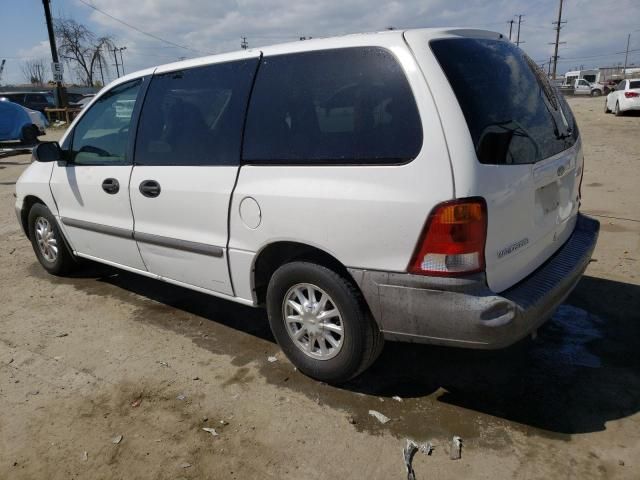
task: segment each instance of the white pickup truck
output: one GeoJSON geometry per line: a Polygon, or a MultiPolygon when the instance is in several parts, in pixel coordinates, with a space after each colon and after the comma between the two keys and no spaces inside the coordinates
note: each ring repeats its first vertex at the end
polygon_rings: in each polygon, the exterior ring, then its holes
{"type": "Polygon", "coordinates": [[[579,79],[574,81],[573,88],[573,95],[590,95],[594,97],[602,96],[603,92],[603,88],[601,84],[595,83],[591,83],[584,79],[579,79]]]}

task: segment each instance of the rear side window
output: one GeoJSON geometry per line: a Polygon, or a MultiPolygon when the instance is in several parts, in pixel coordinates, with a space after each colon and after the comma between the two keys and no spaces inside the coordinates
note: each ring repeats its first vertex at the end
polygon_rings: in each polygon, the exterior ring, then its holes
{"type": "Polygon", "coordinates": [[[417,106],[404,72],[393,55],[385,49],[373,47],[363,47],[307,52],[268,57],[261,61],[248,113],[242,159],[247,163],[330,164],[360,164],[401,163],[417,157],[422,145],[422,128],[417,106]]]}
{"type": "Polygon", "coordinates": [[[136,141],[135,160],[136,165],[178,165],[187,166],[210,165],[239,165],[242,128],[250,90],[258,61],[257,59],[231,62],[187,69],[154,76],[145,97],[136,141]]]}
{"type": "Polygon", "coordinates": [[[630,81],[629,84],[629,89],[640,89],[640,80],[636,81],[630,81]]]}
{"type": "Polygon", "coordinates": [[[466,120],[480,162],[487,164],[531,164],[554,155],[570,147],[577,139],[577,130],[573,127],[568,105],[558,95],[547,79],[530,58],[514,45],[506,41],[483,39],[456,38],[431,41],[430,45],[456,96],[466,120]]]}

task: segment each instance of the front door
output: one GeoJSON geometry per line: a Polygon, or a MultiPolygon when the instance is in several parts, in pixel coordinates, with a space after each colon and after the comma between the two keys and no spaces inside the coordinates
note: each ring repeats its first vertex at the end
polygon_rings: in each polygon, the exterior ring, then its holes
{"type": "Polygon", "coordinates": [[[227,260],[228,218],[229,202],[239,168],[241,139],[247,101],[260,54],[250,53],[245,59],[180,70],[159,69],[151,80],[142,110],[136,142],[135,159],[130,185],[131,204],[135,221],[135,236],[143,259],[149,271],[164,278],[212,291],[233,295],[227,260]]]}
{"type": "Polygon", "coordinates": [[[72,133],[67,163],[54,166],[50,184],[58,209],[66,237],[75,251],[83,255],[138,269],[146,270],[133,237],[133,219],[129,196],[129,180],[131,173],[131,133],[134,129],[130,127],[132,116],[142,81],[138,79],[115,87],[101,96],[80,119],[72,133]]]}

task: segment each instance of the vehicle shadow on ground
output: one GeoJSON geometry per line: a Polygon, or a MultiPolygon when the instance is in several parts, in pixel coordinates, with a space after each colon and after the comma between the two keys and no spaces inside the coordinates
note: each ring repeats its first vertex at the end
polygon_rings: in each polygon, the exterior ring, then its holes
{"type": "MultiPolygon", "coordinates": [[[[637,346],[640,335],[640,286],[585,276],[568,299],[539,331],[536,340],[527,339],[507,349],[496,351],[481,351],[388,342],[380,358],[367,372],[351,382],[336,389],[338,405],[347,401],[351,392],[386,398],[397,395],[408,400],[422,398],[444,389],[437,401],[557,433],[570,434],[604,430],[606,422],[632,415],[640,410],[640,350],[637,346]]],[[[186,335],[189,331],[177,329],[175,325],[179,320],[175,310],[163,307],[168,306],[213,322],[274,343],[264,311],[237,304],[133,274],[91,263],[75,278],[94,279],[158,302],[165,312],[147,308],[141,314],[152,322],[186,335]],[[150,319],[161,316],[164,320],[150,319]]],[[[255,346],[235,345],[227,339],[220,340],[213,350],[231,355],[256,356],[255,346]]],[[[316,382],[298,376],[285,384],[290,388],[312,395],[322,391],[316,382]]],[[[272,374],[263,369],[266,377],[272,374]]]]}
{"type": "Polygon", "coordinates": [[[442,386],[447,392],[438,397],[440,401],[554,432],[571,434],[604,430],[606,422],[632,415],[640,410],[640,350],[637,345],[640,334],[640,286],[585,276],[568,299],[539,331],[536,340],[527,339],[507,349],[492,352],[433,347],[410,346],[389,343],[378,362],[367,372],[355,381],[352,388],[367,393],[386,396],[397,395],[408,397],[425,395],[442,386]]]}

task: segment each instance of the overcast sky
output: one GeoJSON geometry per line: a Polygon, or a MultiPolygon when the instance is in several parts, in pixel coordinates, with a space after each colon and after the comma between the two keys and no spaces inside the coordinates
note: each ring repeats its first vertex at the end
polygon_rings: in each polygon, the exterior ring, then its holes
{"type": "MultiPolygon", "coordinates": [[[[508,20],[523,13],[521,31],[522,48],[538,63],[548,61],[555,36],[552,23],[557,17],[559,0],[409,0],[399,1],[365,0],[50,0],[54,16],[72,18],[86,25],[98,34],[114,36],[118,46],[127,46],[123,53],[126,72],[173,61],[181,57],[192,57],[239,49],[242,36],[246,36],[250,47],[296,40],[301,36],[316,37],[384,29],[391,26],[398,29],[435,26],[456,26],[475,27],[509,33],[508,20]],[[161,41],[139,32],[135,28],[166,40],[161,41]],[[115,20],[109,16],[125,21],[130,27],[115,20]],[[90,4],[106,13],[92,9],[90,4]]],[[[567,21],[561,32],[561,40],[568,42],[561,46],[559,73],[582,65],[586,68],[616,64],[624,61],[627,34],[631,33],[629,62],[640,66],[640,0],[564,0],[563,19],[567,21]]],[[[8,59],[1,84],[25,82],[19,64],[29,58],[44,58],[47,67],[51,60],[41,0],[2,0],[2,15],[0,19],[0,59],[8,59]]],[[[115,76],[114,68],[107,77],[115,76]]]]}

